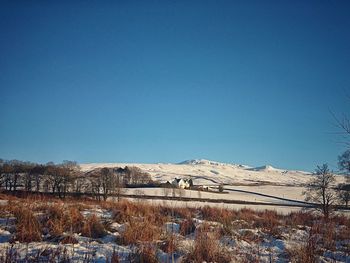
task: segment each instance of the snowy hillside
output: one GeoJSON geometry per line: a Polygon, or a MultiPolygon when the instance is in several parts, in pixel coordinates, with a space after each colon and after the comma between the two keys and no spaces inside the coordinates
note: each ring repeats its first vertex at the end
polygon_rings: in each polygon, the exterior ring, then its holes
{"type": "MultiPolygon", "coordinates": [[[[88,171],[96,168],[107,167],[116,167],[135,166],[151,174],[154,180],[158,180],[163,182],[172,180],[176,177],[181,178],[186,177],[190,177],[194,180],[195,184],[212,185],[216,185],[221,183],[228,184],[242,184],[246,185],[263,184],[268,184],[291,185],[295,186],[304,184],[311,178],[312,174],[307,172],[299,171],[277,169],[269,165],[255,168],[243,165],[222,163],[203,159],[197,160],[190,160],[175,164],[165,164],[161,163],[153,164],[123,163],[96,163],[82,164],[80,165],[83,171],[88,171]]],[[[341,181],[342,177],[337,179],[341,181]]]]}

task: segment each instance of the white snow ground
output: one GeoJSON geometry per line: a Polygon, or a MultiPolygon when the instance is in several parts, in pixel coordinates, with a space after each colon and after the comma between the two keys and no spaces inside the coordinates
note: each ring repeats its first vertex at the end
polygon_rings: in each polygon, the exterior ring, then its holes
{"type": "MultiPolygon", "coordinates": [[[[138,167],[152,176],[153,180],[157,180],[161,182],[171,181],[175,178],[192,178],[195,185],[202,185],[216,188],[220,184],[224,184],[225,193],[202,192],[187,190],[182,192],[180,196],[187,197],[209,199],[220,199],[256,202],[284,204],[298,204],[294,201],[304,201],[303,192],[308,181],[313,177],[312,173],[301,171],[277,169],[269,165],[254,168],[244,165],[222,163],[201,159],[185,161],[178,164],[165,163],[149,164],[125,163],[93,163],[80,165],[83,171],[89,171],[97,168],[106,167],[118,167],[133,166],[138,167]],[[286,198],[291,200],[280,200],[286,198]]],[[[141,189],[127,189],[126,194],[138,194],[142,192],[146,195],[172,196],[171,189],[166,190],[159,188],[143,188],[141,189]]],[[[265,209],[274,209],[283,212],[294,211],[301,208],[256,206],[249,205],[250,208],[265,209]]],[[[228,207],[238,208],[245,207],[245,205],[234,205],[224,204],[228,207]]],[[[344,177],[337,175],[337,183],[344,182],[344,177]]],[[[205,204],[190,204],[186,201],[187,205],[192,205],[201,206],[205,204]]]]}
{"type": "MultiPolygon", "coordinates": [[[[182,162],[178,164],[164,163],[151,164],[129,163],[96,163],[80,164],[82,171],[88,171],[103,167],[118,167],[133,166],[138,167],[151,175],[153,179],[163,182],[172,181],[175,177],[180,178],[192,178],[197,185],[216,185],[220,184],[241,185],[272,184],[283,185],[302,186],[309,181],[312,176],[312,174],[308,172],[291,170],[277,169],[269,165],[254,168],[244,165],[222,163],[201,159],[199,160],[191,160],[182,162]]],[[[343,179],[339,176],[337,181],[343,181],[343,179]]]]}

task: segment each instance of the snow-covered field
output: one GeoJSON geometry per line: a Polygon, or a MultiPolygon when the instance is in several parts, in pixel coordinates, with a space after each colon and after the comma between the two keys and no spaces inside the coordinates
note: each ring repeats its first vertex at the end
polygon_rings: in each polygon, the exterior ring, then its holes
{"type": "MultiPolygon", "coordinates": [[[[268,184],[299,186],[301,186],[308,182],[312,176],[310,172],[278,169],[268,165],[260,167],[251,167],[244,165],[220,163],[218,162],[200,159],[202,160],[191,160],[182,162],[178,164],[165,163],[150,164],[128,163],[98,163],[80,164],[81,169],[84,171],[89,171],[96,168],[107,167],[116,167],[135,166],[150,174],[154,180],[158,180],[162,182],[171,181],[175,178],[193,178],[194,184],[201,185],[215,185],[222,184],[237,185],[241,184],[245,185],[268,184]]],[[[337,181],[343,181],[343,178],[339,177],[337,181]]]]}
{"type": "MultiPolygon", "coordinates": [[[[179,196],[191,198],[214,199],[239,200],[253,202],[274,203],[289,204],[294,202],[286,199],[298,201],[304,201],[302,193],[305,189],[304,187],[295,187],[283,186],[265,185],[263,186],[228,186],[224,187],[224,193],[219,193],[202,191],[188,190],[175,190],[175,196],[179,196]]],[[[173,190],[166,188],[129,188],[124,192],[127,194],[139,194],[159,196],[169,196],[173,195],[173,190]]]]}
{"type": "Polygon", "coordinates": [[[268,211],[255,212],[251,210],[225,210],[224,208],[244,209],[244,206],[230,207],[224,204],[216,204],[212,211],[207,206],[213,203],[189,202],[187,207],[196,207],[197,210],[183,209],[183,204],[177,201],[163,201],[159,200],[145,201],[141,198],[137,201],[105,204],[96,202],[69,201],[65,203],[59,200],[45,201],[33,201],[24,205],[25,200],[19,200],[0,203],[0,262],[116,262],[111,259],[118,256],[118,262],[192,262],[191,255],[200,263],[204,260],[197,260],[199,256],[208,257],[214,253],[215,261],[209,258],[207,262],[302,262],[303,252],[315,258],[316,262],[349,262],[349,221],[341,218],[336,219],[332,222],[322,222],[319,217],[312,217],[298,213],[289,215],[288,211],[276,210],[287,216],[268,211]],[[33,235],[30,228],[21,228],[22,224],[35,227],[34,219],[22,221],[21,217],[29,216],[28,212],[16,216],[16,206],[31,210],[41,228],[40,240],[23,241],[24,235],[33,235]],[[98,219],[91,229],[103,228],[103,235],[92,236],[84,230],[86,222],[94,216],[98,219]],[[74,225],[70,225],[76,217],[80,218],[74,225]],[[171,251],[168,242],[175,242],[171,251]],[[81,221],[83,225],[81,229],[77,226],[81,221]],[[226,260],[216,261],[220,256],[226,260]],[[144,250],[149,246],[151,250],[144,250]],[[311,241],[314,247],[310,248],[311,241]]]}
{"type": "MultiPolygon", "coordinates": [[[[171,181],[175,178],[191,178],[195,185],[202,185],[217,189],[219,184],[224,184],[224,193],[202,192],[187,190],[182,191],[181,196],[184,197],[210,199],[220,199],[253,202],[258,202],[280,204],[299,204],[300,201],[304,201],[303,191],[305,191],[305,186],[314,174],[307,172],[278,169],[268,165],[254,168],[244,165],[222,163],[206,160],[191,160],[176,164],[163,163],[153,164],[122,163],[101,163],[81,164],[81,170],[88,171],[103,167],[116,167],[135,166],[150,174],[154,180],[162,182],[171,181]]],[[[153,188],[142,188],[140,189],[128,189],[125,194],[138,194],[162,196],[172,196],[171,189],[153,188]]],[[[289,212],[301,208],[283,207],[273,207],[250,205],[249,208],[260,209],[265,209],[272,208],[281,212],[289,212]]],[[[238,208],[245,207],[241,205],[236,205],[226,204],[227,207],[238,208]]],[[[177,202],[180,204],[193,206],[198,204],[186,202],[177,202]]],[[[340,176],[336,176],[337,183],[343,182],[344,178],[340,176]]]]}

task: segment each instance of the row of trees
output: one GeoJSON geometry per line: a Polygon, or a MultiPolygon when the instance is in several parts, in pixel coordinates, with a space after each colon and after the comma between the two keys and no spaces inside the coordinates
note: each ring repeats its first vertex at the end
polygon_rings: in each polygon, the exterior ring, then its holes
{"type": "Polygon", "coordinates": [[[23,191],[48,192],[56,195],[64,199],[68,193],[79,194],[89,194],[95,196],[98,200],[102,197],[105,201],[110,195],[115,195],[119,198],[123,191],[124,187],[131,185],[142,185],[152,183],[151,176],[147,173],[142,172],[139,168],[131,167],[119,168],[121,167],[96,169],[88,172],[82,172],[79,166],[76,162],[68,161],[64,161],[58,165],[51,162],[46,164],[39,164],[15,160],[5,161],[0,159],[0,188],[10,191],[25,190],[23,191]]]}

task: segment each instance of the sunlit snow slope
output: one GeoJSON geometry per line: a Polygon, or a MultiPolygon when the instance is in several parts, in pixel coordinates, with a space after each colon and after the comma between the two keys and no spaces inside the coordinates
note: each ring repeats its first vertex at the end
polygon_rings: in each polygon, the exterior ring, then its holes
{"type": "Polygon", "coordinates": [[[190,160],[175,164],[167,164],[163,163],[153,164],[123,163],[99,163],[81,164],[82,171],[87,171],[103,167],[116,167],[135,166],[151,174],[154,180],[158,180],[162,182],[173,180],[175,178],[192,178],[195,184],[208,185],[216,185],[221,183],[228,184],[270,184],[291,185],[295,186],[304,184],[311,178],[312,174],[307,172],[278,169],[268,165],[255,168],[243,165],[221,163],[207,160],[199,159],[201,160],[190,160]]]}

